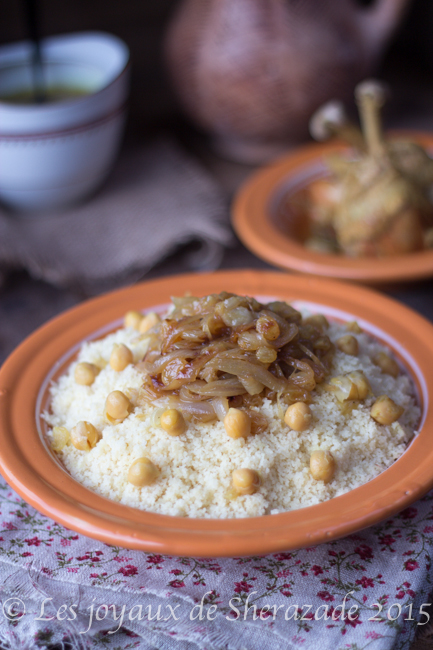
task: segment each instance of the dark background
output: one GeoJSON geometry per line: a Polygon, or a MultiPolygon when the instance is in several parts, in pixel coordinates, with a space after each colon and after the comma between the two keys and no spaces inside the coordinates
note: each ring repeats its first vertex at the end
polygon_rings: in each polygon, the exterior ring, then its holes
{"type": "MultiPolygon", "coordinates": [[[[179,0],[60,0],[39,0],[44,34],[49,35],[85,30],[103,30],[117,35],[128,44],[132,55],[132,68],[130,128],[136,134],[146,134],[154,128],[171,127],[179,122],[179,113],[164,70],[162,47],[164,31],[171,16],[179,4],[179,0]]],[[[398,115],[404,107],[414,115],[423,107],[425,112],[425,92],[430,98],[429,113],[433,116],[433,0],[413,0],[401,26],[389,46],[376,75],[393,83],[394,97],[392,112],[398,115]]],[[[0,43],[7,43],[26,38],[25,0],[0,0],[0,43]]],[[[369,5],[374,4],[374,0],[353,0],[354,4],[369,5]]],[[[342,0],[334,0],[337,4],[342,0]]]]}

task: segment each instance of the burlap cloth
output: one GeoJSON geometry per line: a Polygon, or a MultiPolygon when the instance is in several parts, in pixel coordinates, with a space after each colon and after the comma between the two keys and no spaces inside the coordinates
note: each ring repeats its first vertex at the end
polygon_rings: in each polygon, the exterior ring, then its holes
{"type": "Polygon", "coordinates": [[[225,245],[230,243],[232,236],[228,226],[227,207],[224,195],[211,177],[173,142],[159,141],[144,148],[125,151],[103,188],[87,202],[61,213],[19,216],[10,214],[0,207],[0,268],[3,273],[12,268],[25,268],[35,277],[60,286],[78,289],[90,294],[139,279],[148,270],[180,246],[195,240],[199,245],[185,266],[194,269],[212,269],[218,266],[225,245]]]}

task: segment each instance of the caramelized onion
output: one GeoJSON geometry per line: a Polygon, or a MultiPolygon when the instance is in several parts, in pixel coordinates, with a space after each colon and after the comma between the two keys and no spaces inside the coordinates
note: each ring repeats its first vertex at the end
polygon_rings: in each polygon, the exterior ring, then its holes
{"type": "Polygon", "coordinates": [[[229,407],[227,398],[218,397],[212,400],[211,403],[214,409],[215,413],[220,421],[223,421],[228,411],[229,407]]]}
{"type": "MultiPolygon", "coordinates": [[[[149,343],[145,357],[136,367],[143,373],[143,384],[137,394],[137,403],[148,403],[157,407],[178,409],[187,417],[203,421],[222,420],[231,405],[245,410],[261,406],[265,398],[288,405],[296,401],[311,402],[310,393],[327,375],[334,348],[328,337],[316,328],[302,322],[302,315],[285,302],[277,301],[264,305],[253,298],[238,296],[224,292],[220,294],[211,294],[202,298],[190,296],[172,298],[173,308],[167,317],[157,325],[149,336],[149,343]]],[[[254,431],[261,432],[268,428],[267,420],[255,410],[249,410],[254,431]]]]}
{"type": "Polygon", "coordinates": [[[264,385],[254,377],[252,376],[245,378],[245,377],[240,379],[241,384],[243,385],[245,390],[251,395],[257,395],[261,393],[264,389],[264,385]]]}
{"type": "Polygon", "coordinates": [[[237,359],[221,358],[219,355],[209,362],[209,365],[220,371],[235,375],[242,379],[247,379],[251,376],[265,386],[277,392],[283,391],[285,387],[286,383],[283,379],[279,379],[261,365],[250,363],[252,362],[237,359]]]}
{"type": "Polygon", "coordinates": [[[236,376],[228,379],[221,379],[207,383],[204,381],[199,381],[191,383],[187,386],[188,390],[199,395],[207,397],[228,397],[245,393],[245,388],[241,382],[240,382],[236,376]]]}
{"type": "Polygon", "coordinates": [[[314,372],[310,365],[304,361],[293,359],[292,358],[291,363],[295,370],[290,377],[290,382],[296,386],[303,388],[306,390],[311,391],[315,389],[316,383],[314,376],[314,372]]]}
{"type": "Polygon", "coordinates": [[[178,397],[170,394],[170,396],[159,398],[152,404],[157,407],[170,408],[175,408],[181,411],[186,416],[192,417],[201,421],[206,422],[211,421],[216,419],[215,411],[211,403],[206,401],[192,402],[186,400],[182,400],[178,397]]]}
{"type": "Polygon", "coordinates": [[[267,310],[262,310],[261,315],[275,320],[279,326],[280,330],[280,334],[276,340],[268,341],[274,348],[281,348],[287,344],[295,338],[299,330],[298,326],[294,323],[288,322],[283,318],[277,314],[267,310]]]}

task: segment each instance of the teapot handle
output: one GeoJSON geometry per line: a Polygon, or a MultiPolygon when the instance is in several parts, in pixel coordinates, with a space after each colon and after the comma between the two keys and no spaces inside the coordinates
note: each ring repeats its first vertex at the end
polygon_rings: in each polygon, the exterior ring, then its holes
{"type": "Polygon", "coordinates": [[[368,53],[373,58],[380,54],[385,45],[387,40],[397,26],[411,0],[377,0],[371,8],[356,9],[359,30],[365,44],[368,48],[368,53]]]}

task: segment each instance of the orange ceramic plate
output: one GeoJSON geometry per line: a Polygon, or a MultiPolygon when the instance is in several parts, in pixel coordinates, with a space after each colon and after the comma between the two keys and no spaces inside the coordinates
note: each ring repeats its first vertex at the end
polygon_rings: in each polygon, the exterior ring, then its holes
{"type": "MultiPolygon", "coordinates": [[[[294,151],[283,158],[252,175],[242,187],[238,193],[232,209],[233,226],[242,242],[255,254],[266,261],[283,269],[339,279],[344,279],[372,284],[414,280],[433,276],[433,250],[424,251],[378,259],[374,258],[352,259],[342,255],[323,254],[309,250],[291,234],[279,209],[282,199],[287,193],[294,192],[310,181],[325,175],[324,156],[349,149],[345,144],[333,143],[307,145],[294,151]]],[[[399,132],[395,137],[416,141],[428,150],[433,152],[433,134],[413,132],[399,132]]]]}
{"type": "Polygon", "coordinates": [[[433,484],[433,410],[428,407],[429,394],[433,394],[433,326],[411,310],[372,291],[332,281],[272,272],[226,271],[210,274],[181,276],[152,281],[114,292],[81,304],[46,324],[21,344],[6,362],[0,372],[0,471],[12,487],[38,510],[71,529],[102,541],[125,547],[175,555],[202,556],[231,556],[263,554],[313,545],[352,533],[392,515],[423,495],[433,484]],[[49,380],[64,371],[83,339],[95,338],[120,325],[125,311],[132,309],[146,309],[168,303],[171,295],[183,295],[187,290],[200,296],[222,290],[265,298],[279,298],[301,304],[308,304],[339,320],[356,320],[368,331],[391,346],[416,381],[423,409],[421,431],[398,461],[372,481],[344,495],[318,505],[277,515],[232,520],[214,520],[179,518],[145,512],[112,502],[91,492],[71,478],[50,450],[44,439],[44,426],[39,413],[47,406],[49,380]]]}

